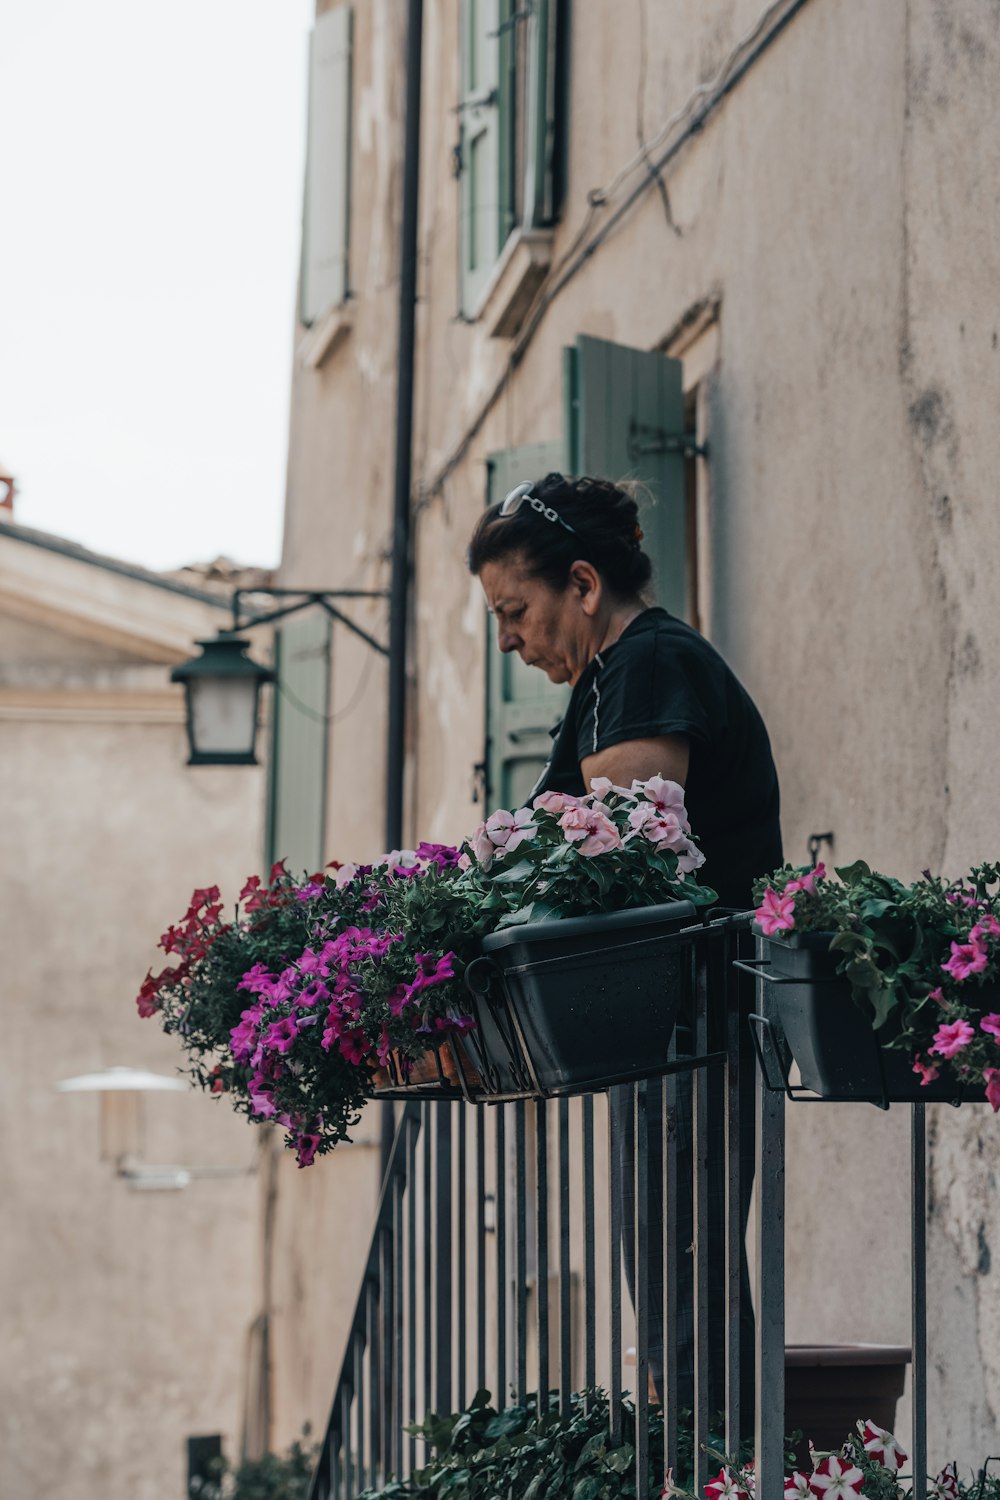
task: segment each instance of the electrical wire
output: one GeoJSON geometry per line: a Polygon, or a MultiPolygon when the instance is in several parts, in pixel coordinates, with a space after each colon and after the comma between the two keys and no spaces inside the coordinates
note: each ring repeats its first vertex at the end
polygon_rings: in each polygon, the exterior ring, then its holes
{"type": "Polygon", "coordinates": [[[312,722],[329,725],[348,717],[359,705],[367,687],[372,665],[372,657],[368,655],[361,673],[349,700],[340,708],[326,715],[320,713],[298,697],[291,688],[278,677],[277,686],[282,697],[301,714],[312,722]]]}
{"type": "Polygon", "coordinates": [[[709,117],[809,0],[773,0],[727,57],[713,80],[699,85],[681,107],[621,169],[605,188],[592,189],[587,195],[588,209],[569,249],[550,272],[550,284],[537,301],[508,358],[505,368],[464,432],[455,448],[422,490],[416,508],[418,512],[431,503],[449,477],[462,462],[489,415],[504,392],[548,310],[567,285],[616,230],[632,207],[659,179],[664,168],[687,141],[702,129],[709,117]],[[586,235],[598,211],[608,207],[636,168],[644,164],[648,172],[588,240],[586,235]],[[677,134],[655,161],[652,155],[673,133],[677,134]]]}

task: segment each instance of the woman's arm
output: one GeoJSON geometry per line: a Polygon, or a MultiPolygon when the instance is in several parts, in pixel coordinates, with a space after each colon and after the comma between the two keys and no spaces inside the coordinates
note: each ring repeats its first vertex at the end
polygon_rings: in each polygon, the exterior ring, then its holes
{"type": "Polygon", "coordinates": [[[586,757],[581,762],[581,771],[585,785],[589,792],[592,779],[605,776],[617,785],[629,786],[634,779],[645,780],[653,776],[660,776],[684,786],[688,772],[689,758],[689,741],[683,735],[670,735],[662,737],[625,741],[586,757]]]}

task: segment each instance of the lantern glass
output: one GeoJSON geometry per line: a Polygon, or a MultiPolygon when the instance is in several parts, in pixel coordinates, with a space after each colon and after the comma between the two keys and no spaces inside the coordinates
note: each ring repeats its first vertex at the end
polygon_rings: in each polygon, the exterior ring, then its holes
{"type": "Polygon", "coordinates": [[[204,677],[191,680],[188,686],[192,755],[238,757],[253,763],[257,724],[257,709],[260,683],[258,679],[247,677],[204,677]]]}

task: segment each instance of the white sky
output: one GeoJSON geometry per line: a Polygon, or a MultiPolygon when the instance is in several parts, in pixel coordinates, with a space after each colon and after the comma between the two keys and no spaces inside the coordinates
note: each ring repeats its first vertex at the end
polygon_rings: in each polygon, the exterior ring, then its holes
{"type": "Polygon", "coordinates": [[[0,6],[0,460],[19,482],[15,520],[157,569],[226,554],[246,563],[272,565],[279,557],[305,133],[307,38],[314,0],[176,0],[156,6],[131,0],[9,0],[0,6]]]}

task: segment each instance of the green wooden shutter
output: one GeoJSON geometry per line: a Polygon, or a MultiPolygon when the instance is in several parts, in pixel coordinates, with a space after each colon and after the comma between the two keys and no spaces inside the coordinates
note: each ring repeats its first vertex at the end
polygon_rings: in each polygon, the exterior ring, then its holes
{"type": "Polygon", "coordinates": [[[551,224],[555,215],[554,190],[554,160],[556,129],[556,39],[557,0],[536,0],[525,22],[528,26],[524,164],[523,223],[528,228],[551,224]]]}
{"type": "Polygon", "coordinates": [[[564,386],[567,447],[571,472],[618,480],[628,478],[641,480],[651,490],[656,504],[641,513],[644,544],[654,564],[653,591],[656,601],[680,618],[688,619],[689,609],[686,594],[686,507],[684,458],[680,446],[684,428],[681,362],[653,352],[630,348],[587,336],[579,336],[574,347],[565,351],[564,386]]]}
{"type": "Polygon", "coordinates": [[[461,311],[471,316],[489,278],[501,248],[500,181],[500,77],[499,0],[461,0],[460,197],[461,311]]]}
{"type": "MultiPolygon", "coordinates": [[[[569,687],[551,683],[539,669],[526,667],[516,654],[501,654],[497,646],[495,622],[490,616],[488,633],[487,692],[486,800],[488,811],[502,806],[513,810],[523,804],[549,757],[552,743],[548,730],[562,717],[569,698],[569,687]]],[[[526,479],[539,479],[562,464],[562,443],[550,442],[505,450],[488,456],[488,504],[503,498],[515,485],[526,479]]]]}
{"type": "Polygon", "coordinates": [[[341,5],[318,17],[310,39],[308,129],[300,286],[300,318],[308,326],[346,297],[350,175],[351,64],[352,14],[350,5],[341,5]]]}
{"type": "Polygon", "coordinates": [[[273,699],[273,714],[269,820],[269,861],[286,858],[292,874],[315,873],[325,862],[324,839],[330,674],[331,621],[318,615],[289,622],[276,633],[275,666],[277,677],[273,699]]]}

